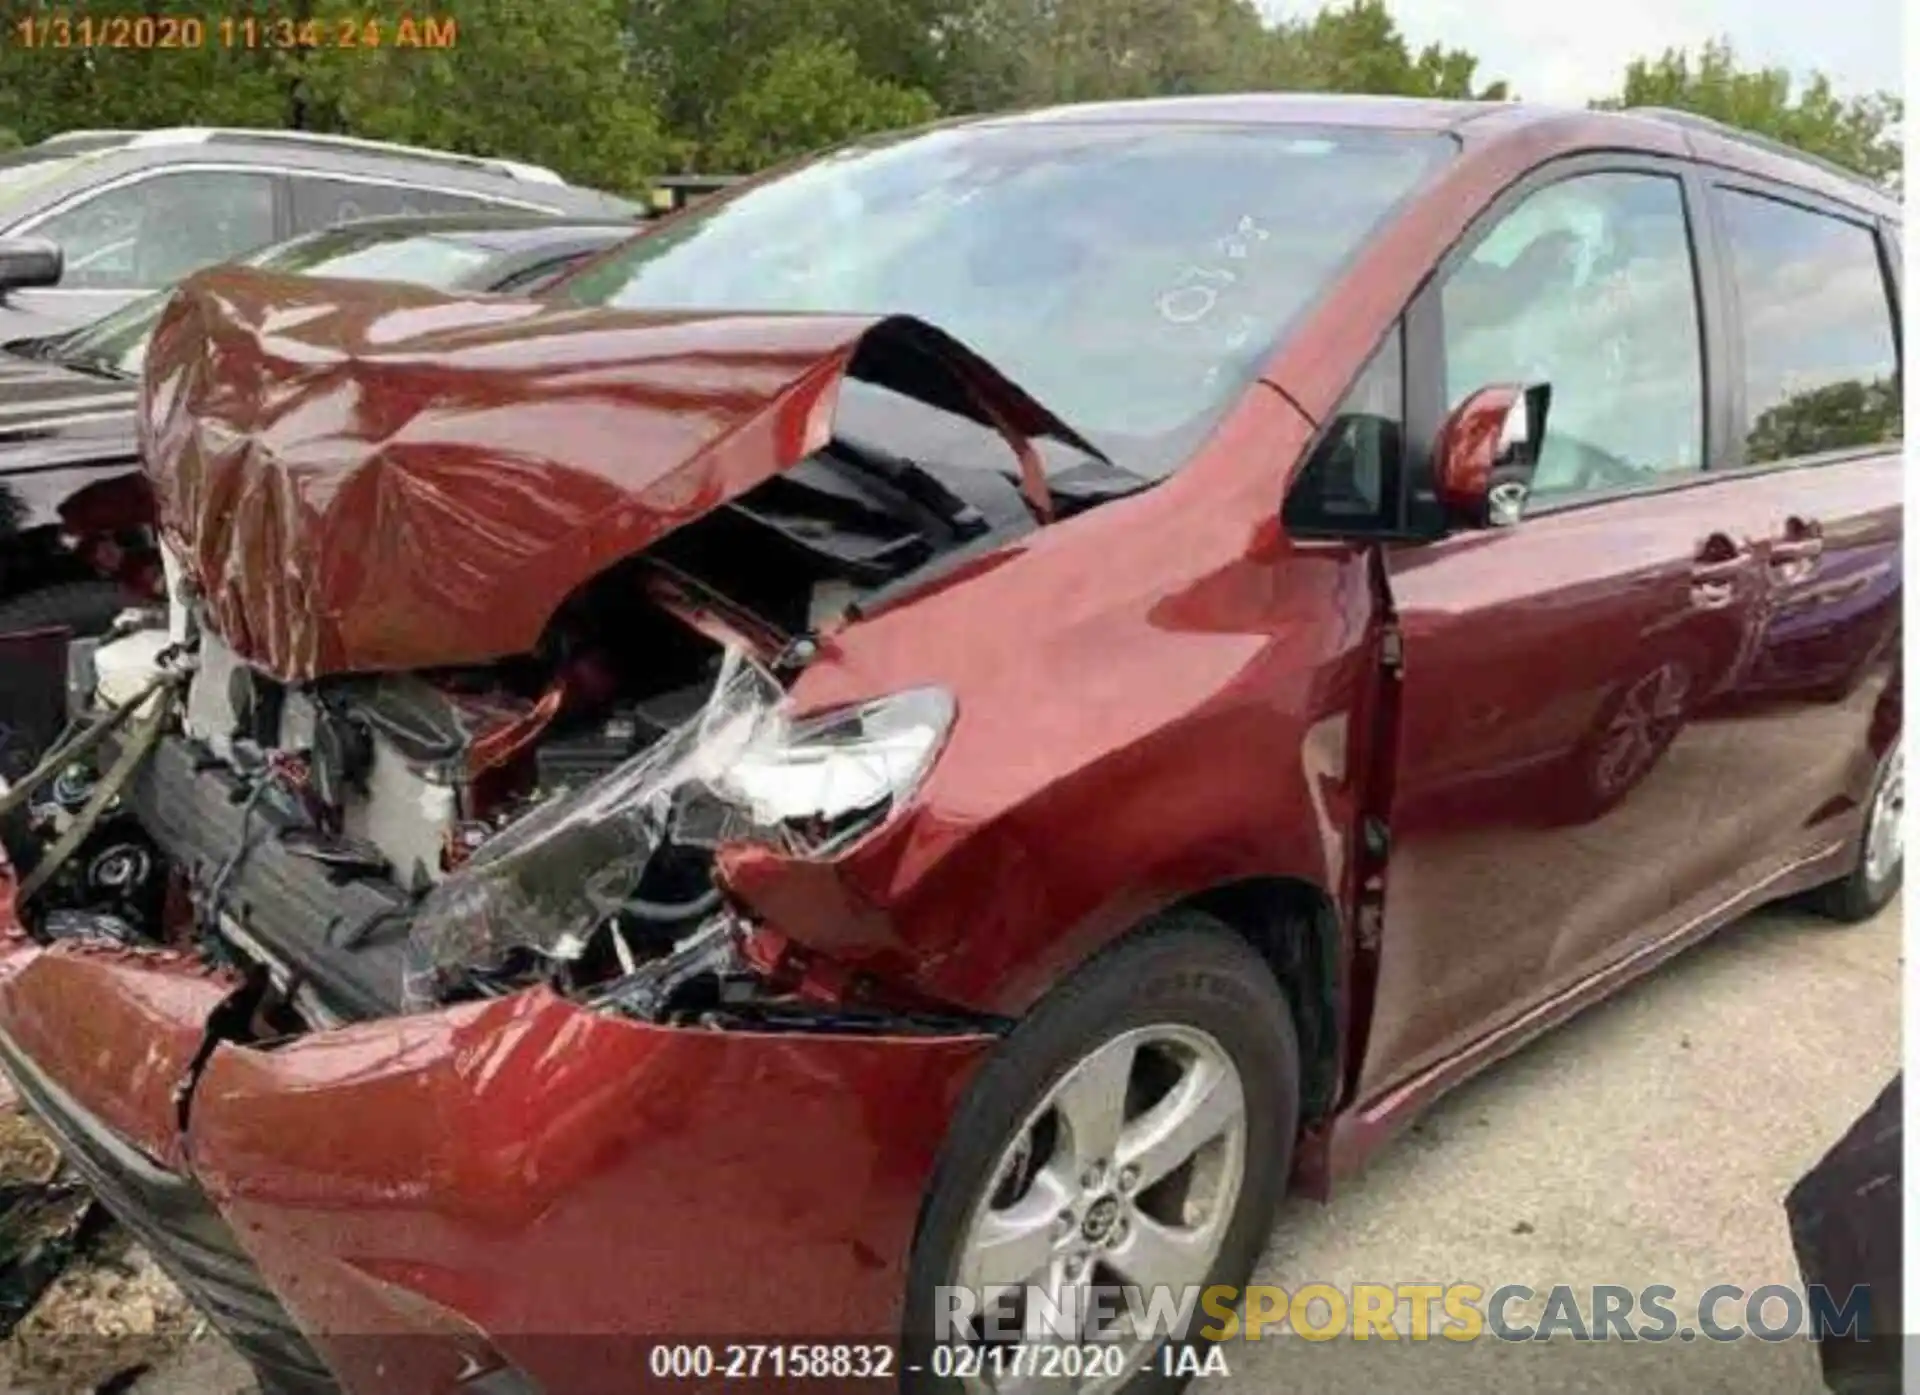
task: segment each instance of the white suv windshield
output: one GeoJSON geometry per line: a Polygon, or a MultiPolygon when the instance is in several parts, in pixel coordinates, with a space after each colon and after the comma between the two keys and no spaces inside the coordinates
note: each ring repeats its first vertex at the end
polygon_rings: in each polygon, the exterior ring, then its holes
{"type": "Polygon", "coordinates": [[[1396,204],[1456,149],[1448,136],[1343,128],[1014,121],[946,129],[853,146],[675,220],[557,287],[558,297],[625,308],[910,313],[961,339],[1132,470],[1162,474],[1183,456],[1195,433],[1251,379],[1277,339],[1396,204]]]}

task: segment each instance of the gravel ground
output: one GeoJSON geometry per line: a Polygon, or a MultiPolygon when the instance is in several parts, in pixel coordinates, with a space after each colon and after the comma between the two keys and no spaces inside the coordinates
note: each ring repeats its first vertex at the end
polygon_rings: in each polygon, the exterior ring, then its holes
{"type": "MultiPolygon", "coordinates": [[[[1784,908],[1756,914],[1452,1094],[1327,1205],[1293,1201],[1283,1209],[1257,1280],[1293,1289],[1308,1282],[1475,1282],[1484,1287],[1669,1283],[1679,1292],[1678,1310],[1711,1284],[1798,1283],[1780,1198],[1876,1096],[1899,1063],[1900,917],[1898,904],[1871,924],[1848,929],[1784,908]]],[[[1420,1395],[1632,1390],[1643,1394],[1814,1395],[1822,1389],[1815,1352],[1805,1343],[1613,1343],[1588,1347],[1267,1341],[1228,1349],[1231,1377],[1197,1384],[1230,1395],[1260,1395],[1283,1386],[1326,1392],[1420,1391],[1420,1395]]],[[[71,1269],[0,1350],[0,1392],[66,1393],[143,1362],[152,1368],[126,1387],[134,1395],[251,1395],[245,1369],[193,1317],[137,1250],[108,1251],[71,1269]]],[[[0,1122],[0,1155],[34,1146],[0,1122]]]]}

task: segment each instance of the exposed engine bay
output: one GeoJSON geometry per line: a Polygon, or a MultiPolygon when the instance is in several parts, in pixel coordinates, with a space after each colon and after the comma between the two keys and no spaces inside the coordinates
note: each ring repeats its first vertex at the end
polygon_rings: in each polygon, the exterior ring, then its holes
{"type": "Polygon", "coordinates": [[[873,829],[913,794],[954,717],[947,693],[919,687],[796,721],[785,691],[838,629],[1055,520],[1148,487],[962,345],[906,317],[652,315],[334,285],[225,267],[188,279],[154,332],[142,398],[141,445],[167,561],[169,608],[70,655],[68,734],[21,789],[0,793],[0,833],[20,873],[21,916],[33,934],[193,953],[252,982],[257,1032],[298,1031],[540,985],[652,1020],[906,1026],[939,1005],[819,987],[807,954],[729,903],[713,869],[722,844],[747,841],[809,859],[873,829]]]}
{"type": "Polygon", "coordinates": [[[981,474],[972,506],[927,475],[904,489],[858,465],[823,457],[766,484],[603,577],[561,609],[538,652],[478,667],[281,682],[242,660],[206,622],[188,578],[176,572],[171,610],[74,652],[68,682],[76,729],[119,721],[93,752],[56,770],[21,812],[28,828],[6,840],[33,894],[24,915],[37,936],[184,948],[266,982],[294,1031],[511,991],[538,982],[659,1021],[701,1016],[777,1023],[783,1011],[820,1012],[783,996],[778,965],[753,956],[748,927],[714,884],[713,851],[725,841],[754,840],[805,857],[873,827],[929,766],[953,713],[944,693],[924,689],[809,722],[786,717],[783,685],[809,662],[815,630],[937,559],[1032,526],[1011,480],[981,474]],[[84,837],[50,878],[38,864],[90,818],[84,837]],[[750,610],[695,576],[698,569],[757,601],[750,610]]]}

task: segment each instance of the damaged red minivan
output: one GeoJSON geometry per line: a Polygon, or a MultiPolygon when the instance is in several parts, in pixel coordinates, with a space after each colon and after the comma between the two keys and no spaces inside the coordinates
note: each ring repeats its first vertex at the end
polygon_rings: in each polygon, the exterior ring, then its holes
{"type": "MultiPolygon", "coordinates": [[[[923,1354],[939,1288],[1009,1284],[1014,1305],[1098,1285],[1243,1283],[1287,1184],[1320,1194],[1443,1089],[1757,904],[1806,892],[1844,919],[1884,906],[1901,879],[1899,209],[1856,180],[1687,118],[1486,105],[1254,96],[1069,108],[861,142],[663,221],[533,303],[211,270],[185,285],[156,335],[143,392],[143,443],[173,585],[170,614],[71,654],[73,737],[8,796],[0,1060],[103,1198],[280,1395],[625,1391],[657,1383],[659,1343],[878,1343],[825,1374],[949,1388],[923,1354]]],[[[1088,1388],[1166,1384],[1136,1360],[1088,1388]]]]}

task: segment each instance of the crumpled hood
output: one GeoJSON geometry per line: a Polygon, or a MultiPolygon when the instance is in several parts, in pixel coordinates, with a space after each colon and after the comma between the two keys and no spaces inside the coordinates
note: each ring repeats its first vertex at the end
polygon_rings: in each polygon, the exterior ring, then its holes
{"type": "Polygon", "coordinates": [[[162,528],[200,589],[212,622],[238,654],[282,680],[482,662],[529,650],[565,596],[601,571],[826,445],[840,382],[852,375],[994,424],[1028,457],[1036,434],[1082,443],[1072,431],[958,342],[917,320],[876,316],[660,314],[442,294],[412,287],[308,279],[222,267],[186,281],[157,327],[148,356],[140,410],[141,444],[162,528]]]}

